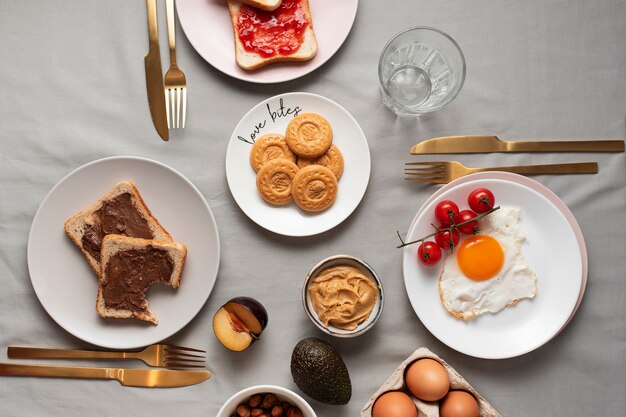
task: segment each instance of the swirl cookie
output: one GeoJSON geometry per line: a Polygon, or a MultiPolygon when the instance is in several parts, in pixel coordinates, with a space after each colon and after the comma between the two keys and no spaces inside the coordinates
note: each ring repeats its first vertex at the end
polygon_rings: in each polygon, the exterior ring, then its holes
{"type": "Polygon", "coordinates": [[[303,158],[298,158],[297,165],[301,168],[312,165],[319,165],[324,166],[330,169],[338,180],[340,178],[343,172],[344,166],[344,162],[343,157],[340,151],[337,146],[333,144],[326,153],[316,158],[311,159],[303,158]]]}
{"type": "Polygon", "coordinates": [[[331,206],[336,199],[338,186],[336,177],[329,168],[319,165],[311,165],[302,169],[294,176],[292,184],[292,195],[295,202],[301,209],[311,212],[316,212],[324,210],[331,206]]]}
{"type": "Polygon", "coordinates": [[[292,119],[288,125],[286,133],[286,140],[289,147],[294,153],[301,157],[308,158],[315,158],[320,156],[326,152],[330,147],[332,143],[332,128],[326,119],[319,115],[314,113],[303,113],[292,119]]]}
{"type": "Polygon", "coordinates": [[[292,182],[299,169],[294,162],[284,159],[274,159],[265,163],[258,172],[256,181],[258,189],[263,199],[268,202],[277,205],[283,205],[289,203],[292,199],[292,182]]]}
{"type": "Polygon", "coordinates": [[[277,159],[286,159],[296,163],[296,157],[287,144],[284,136],[274,133],[270,133],[258,138],[252,148],[250,155],[250,162],[255,172],[259,171],[263,164],[270,160],[277,159]]]}

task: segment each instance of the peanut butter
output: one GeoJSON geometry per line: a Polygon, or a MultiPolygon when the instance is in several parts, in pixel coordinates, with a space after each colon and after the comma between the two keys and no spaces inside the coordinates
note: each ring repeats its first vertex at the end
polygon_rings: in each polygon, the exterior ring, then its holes
{"type": "Polygon", "coordinates": [[[316,277],[312,279],[308,289],[312,305],[317,314],[326,328],[330,325],[348,331],[353,330],[369,317],[378,300],[378,286],[359,269],[348,265],[339,265],[324,269],[316,277]]]}

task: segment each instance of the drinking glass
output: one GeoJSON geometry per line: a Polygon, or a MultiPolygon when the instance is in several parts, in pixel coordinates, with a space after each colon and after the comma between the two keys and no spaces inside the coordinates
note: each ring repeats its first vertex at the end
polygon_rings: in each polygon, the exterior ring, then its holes
{"type": "Polygon", "coordinates": [[[461,90],[465,78],[466,68],[464,56],[459,46],[449,35],[437,29],[428,27],[414,27],[401,32],[388,42],[380,55],[378,71],[384,104],[398,115],[403,116],[426,114],[440,109],[453,100],[461,90]]]}

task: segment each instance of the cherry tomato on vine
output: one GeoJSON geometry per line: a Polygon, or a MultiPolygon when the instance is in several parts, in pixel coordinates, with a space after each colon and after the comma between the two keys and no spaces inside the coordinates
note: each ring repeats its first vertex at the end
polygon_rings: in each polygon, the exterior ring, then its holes
{"type": "MultiPolygon", "coordinates": [[[[462,233],[467,234],[473,234],[477,233],[479,228],[478,225],[478,221],[473,221],[463,225],[458,226],[458,230],[462,233]]],[[[468,221],[477,217],[477,215],[474,211],[470,210],[462,210],[459,214],[459,223],[464,223],[462,222],[468,221]]]]}
{"type": "MultiPolygon", "coordinates": [[[[452,250],[456,247],[460,239],[460,233],[455,229],[453,229],[452,232],[446,230],[439,233],[435,236],[435,240],[438,246],[443,249],[447,249],[452,250]]],[[[444,227],[441,225],[440,229],[444,227]]]]}
{"type": "Polygon", "coordinates": [[[488,211],[495,206],[495,199],[493,193],[489,189],[485,188],[478,188],[470,193],[468,197],[468,204],[473,211],[480,214],[488,211]]]}
{"type": "Polygon", "coordinates": [[[442,256],[442,252],[439,246],[435,242],[429,241],[424,242],[418,247],[417,254],[418,257],[421,262],[426,265],[433,265],[437,264],[440,260],[442,256]]]}
{"type": "Polygon", "coordinates": [[[443,200],[437,204],[435,208],[435,216],[442,226],[449,227],[453,222],[456,223],[458,222],[459,208],[453,201],[449,200],[443,200]]]}

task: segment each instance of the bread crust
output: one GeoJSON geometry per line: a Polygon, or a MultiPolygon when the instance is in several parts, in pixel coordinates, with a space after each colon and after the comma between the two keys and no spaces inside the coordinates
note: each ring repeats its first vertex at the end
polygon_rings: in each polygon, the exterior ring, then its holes
{"type": "Polygon", "coordinates": [[[187,248],[185,244],[168,241],[161,241],[129,237],[121,235],[108,235],[104,237],[102,245],[102,273],[99,277],[99,284],[96,305],[96,310],[101,317],[126,319],[131,318],[149,322],[155,325],[159,323],[155,314],[147,307],[145,311],[136,311],[121,309],[108,308],[105,306],[102,288],[102,284],[106,279],[105,273],[108,262],[112,256],[121,251],[136,249],[143,249],[148,246],[152,246],[167,251],[174,262],[174,269],[169,281],[162,284],[175,288],[179,287],[186,260],[187,248]]]}
{"type": "Polygon", "coordinates": [[[241,2],[260,9],[268,11],[272,11],[279,7],[282,3],[282,0],[241,0],[241,2]]]}
{"type": "Polygon", "coordinates": [[[298,62],[307,61],[313,59],[317,53],[318,47],[308,0],[303,0],[306,17],[309,23],[301,47],[294,54],[288,55],[278,55],[266,58],[252,52],[246,51],[239,39],[237,28],[237,13],[242,4],[241,0],[228,0],[229,11],[233,28],[235,48],[235,54],[237,63],[242,69],[252,71],[263,67],[273,63],[284,62],[298,62]]]}
{"type": "Polygon", "coordinates": [[[134,183],[127,181],[123,181],[110,188],[101,198],[88,207],[78,212],[65,221],[64,228],[65,232],[72,241],[81,251],[95,274],[100,278],[101,274],[101,268],[100,261],[92,256],[83,246],[82,239],[86,225],[93,220],[93,215],[102,205],[106,201],[126,192],[129,192],[133,198],[133,204],[147,221],[150,228],[156,240],[167,241],[173,241],[172,237],[167,231],[152,214],[142,197],[134,183]]]}

